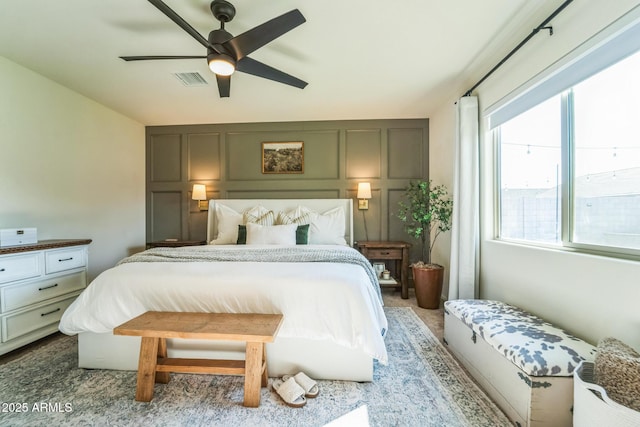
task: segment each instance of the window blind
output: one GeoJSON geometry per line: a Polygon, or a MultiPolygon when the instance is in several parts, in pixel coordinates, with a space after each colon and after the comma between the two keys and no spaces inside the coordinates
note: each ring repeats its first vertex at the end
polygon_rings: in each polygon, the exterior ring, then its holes
{"type": "Polygon", "coordinates": [[[519,89],[494,105],[485,110],[485,115],[489,117],[490,128],[494,128],[571,87],[640,50],[640,5],[596,35],[519,89]]]}

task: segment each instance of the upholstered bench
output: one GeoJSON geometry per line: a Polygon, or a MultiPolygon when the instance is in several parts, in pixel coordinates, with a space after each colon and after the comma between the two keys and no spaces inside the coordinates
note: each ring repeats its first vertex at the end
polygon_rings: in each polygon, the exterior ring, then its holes
{"type": "Polygon", "coordinates": [[[582,360],[594,360],[596,348],[547,322],[523,310],[498,301],[478,300],[452,300],[445,303],[444,339],[451,351],[505,413],[519,426],[572,426],[573,387],[573,372],[582,360]]]}

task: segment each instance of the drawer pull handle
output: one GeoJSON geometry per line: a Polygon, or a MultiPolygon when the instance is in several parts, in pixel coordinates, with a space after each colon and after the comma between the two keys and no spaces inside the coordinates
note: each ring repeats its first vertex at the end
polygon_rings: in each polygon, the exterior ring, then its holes
{"type": "Polygon", "coordinates": [[[61,310],[61,308],[56,308],[56,309],[46,313],[42,313],[41,316],[43,317],[57,312],[61,310]]]}
{"type": "Polygon", "coordinates": [[[73,260],[73,257],[71,257],[67,258],[60,259],[57,261],[61,262],[73,260]]]}
{"type": "Polygon", "coordinates": [[[391,253],[389,252],[381,252],[383,256],[384,255],[388,255],[391,253]]]}
{"type": "Polygon", "coordinates": [[[39,291],[43,291],[44,290],[53,288],[58,286],[58,284],[56,283],[50,286],[38,288],[39,291]]]}

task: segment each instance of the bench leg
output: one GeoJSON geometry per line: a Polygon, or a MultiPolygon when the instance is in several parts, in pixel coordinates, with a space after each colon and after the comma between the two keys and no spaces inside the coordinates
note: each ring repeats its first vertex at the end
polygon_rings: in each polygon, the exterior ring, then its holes
{"type": "MultiPolygon", "coordinates": [[[[163,359],[167,357],[167,347],[165,338],[159,338],[157,355],[158,359],[163,359]]],[[[155,377],[155,382],[158,383],[167,384],[170,379],[170,372],[156,372],[155,377]]]]}
{"type": "Polygon", "coordinates": [[[261,386],[263,387],[267,387],[268,383],[268,373],[266,361],[266,344],[262,343],[262,363],[263,367],[262,372],[262,377],[261,386]]]}
{"type": "Polygon", "coordinates": [[[137,378],[136,401],[149,402],[152,400],[153,396],[156,370],[158,347],[158,338],[150,337],[142,337],[141,343],[137,378]]]}
{"type": "Polygon", "coordinates": [[[245,370],[244,399],[244,406],[249,407],[258,407],[260,403],[260,392],[262,380],[262,372],[264,348],[264,344],[259,342],[246,342],[245,370]]]}

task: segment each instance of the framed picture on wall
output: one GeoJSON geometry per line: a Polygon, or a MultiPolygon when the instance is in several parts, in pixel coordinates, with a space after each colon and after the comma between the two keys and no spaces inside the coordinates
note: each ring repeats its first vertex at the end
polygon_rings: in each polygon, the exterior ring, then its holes
{"type": "Polygon", "coordinates": [[[269,174],[304,173],[304,142],[262,142],[262,174],[269,174]]]}

